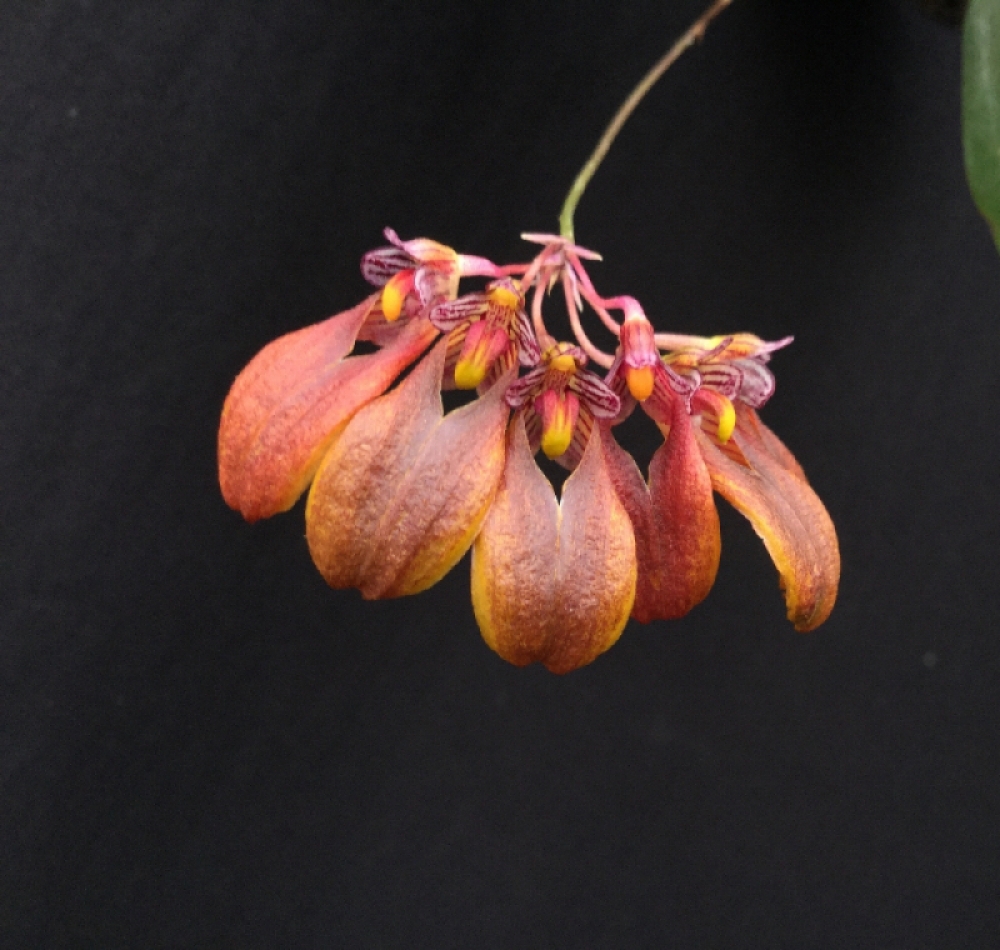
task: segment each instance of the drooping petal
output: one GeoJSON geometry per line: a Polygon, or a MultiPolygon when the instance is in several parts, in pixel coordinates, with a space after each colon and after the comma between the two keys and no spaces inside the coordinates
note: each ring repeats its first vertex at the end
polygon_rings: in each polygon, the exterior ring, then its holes
{"type": "Polygon", "coordinates": [[[409,326],[391,346],[371,354],[346,358],[375,298],[370,298],[349,311],[275,340],[258,353],[234,382],[223,409],[218,440],[220,485],[226,502],[251,522],[290,509],[308,484],[336,431],[363,405],[383,392],[399,373],[425,349],[437,332],[427,321],[409,326]]]}
{"type": "Polygon", "coordinates": [[[587,664],[615,642],[626,624],[635,592],[635,548],[631,525],[610,480],[596,431],[577,470],[565,481],[562,503],[557,505],[553,488],[534,462],[520,415],[508,431],[507,461],[501,486],[472,550],[472,598],[476,616],[487,644],[502,657],[520,667],[539,660],[552,672],[565,673],[587,664]]]}
{"type": "Polygon", "coordinates": [[[559,601],[555,565],[559,547],[559,505],[551,484],[535,463],[525,433],[522,419],[519,414],[508,429],[506,463],[501,484],[483,528],[473,546],[471,578],[473,606],[484,640],[500,656],[519,667],[543,658],[551,637],[550,618],[553,604],[559,601]]]}
{"type": "Polygon", "coordinates": [[[490,505],[504,467],[504,428],[508,414],[501,385],[480,399],[444,416],[439,393],[447,342],[442,340],[396,389],[362,409],[344,429],[329,450],[314,481],[307,505],[307,539],[315,564],[332,587],[357,587],[367,599],[386,598],[416,593],[436,583],[467,551],[490,505]]]}
{"type": "Polygon", "coordinates": [[[828,618],[836,599],[840,572],[840,555],[835,529],[825,507],[805,480],[787,449],[775,450],[774,444],[779,442],[774,434],[762,435],[763,428],[755,432],[749,418],[742,411],[732,440],[748,463],[745,467],[725,453],[703,432],[696,433],[715,490],[749,519],[756,532],[762,539],[778,571],[785,596],[788,617],[800,632],[813,630],[828,618]]]}
{"type": "Polygon", "coordinates": [[[620,447],[610,433],[602,433],[605,455],[616,490],[630,517],[635,532],[638,564],[638,581],[632,617],[644,623],[657,619],[675,619],[684,615],[705,598],[714,584],[721,553],[720,526],[708,471],[702,459],[682,397],[674,395],[676,409],[664,445],[655,452],[651,461],[648,487],[631,456],[620,447]]]}
{"type": "MultiPolygon", "coordinates": [[[[584,404],[578,414],[573,429],[572,438],[566,450],[560,455],[556,456],[552,460],[567,470],[572,471],[580,464],[594,426],[594,416],[584,404]]],[[[531,444],[531,431],[529,427],[527,418],[529,414],[526,410],[526,430],[529,435],[529,444],[531,444]]]]}

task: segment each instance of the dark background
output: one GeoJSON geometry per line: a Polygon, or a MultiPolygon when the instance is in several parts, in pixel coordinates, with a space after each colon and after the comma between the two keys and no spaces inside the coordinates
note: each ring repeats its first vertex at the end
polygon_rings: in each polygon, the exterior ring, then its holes
{"type": "Polygon", "coordinates": [[[984,948],[1000,934],[998,507],[995,456],[1000,259],[966,192],[959,145],[959,35],[902,0],[739,0],[651,94],[601,169],[577,214],[577,237],[606,255],[591,273],[604,293],[634,293],[660,328],[703,333],[744,330],[798,341],[774,360],[779,390],[763,416],[798,455],[839,527],[844,563],[841,599],[829,623],[805,637],[788,626],[772,566],[748,524],[727,509],[720,577],[711,598],[681,622],[628,627],[618,645],[589,668],[564,677],[506,666],[481,643],[469,602],[467,562],[417,599],[372,604],[326,588],[308,559],[301,508],[252,528],[224,506],[215,483],[215,427],[232,377],[269,339],[354,304],[367,292],[356,265],[385,225],[504,260],[524,259],[520,230],[552,230],[564,192],[620,99],[703,6],[702,0],[461,4],[179,1],[118,3],[7,0],[0,15],[0,485],[2,489],[0,695],[0,946],[13,948],[590,947],[984,948]]]}

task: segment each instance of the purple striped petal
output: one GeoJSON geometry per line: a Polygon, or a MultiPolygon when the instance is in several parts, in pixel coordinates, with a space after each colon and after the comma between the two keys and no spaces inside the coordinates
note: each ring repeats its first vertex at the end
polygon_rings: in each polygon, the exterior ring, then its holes
{"type": "Polygon", "coordinates": [[[376,249],[365,254],[361,262],[361,271],[365,280],[376,286],[384,286],[392,276],[401,271],[413,267],[415,262],[411,256],[401,249],[391,247],[376,249]]]}
{"type": "Polygon", "coordinates": [[[775,389],[775,379],[773,374],[770,370],[755,359],[741,360],[739,364],[742,371],[742,380],[738,395],[740,399],[752,408],[759,408],[767,402],[773,394],[775,389]]]}
{"type": "Polygon", "coordinates": [[[522,310],[518,310],[514,325],[515,339],[517,344],[520,363],[525,366],[535,366],[541,360],[541,351],[530,320],[526,312],[522,310]]]}
{"type": "Polygon", "coordinates": [[[617,416],[621,408],[621,400],[606,384],[601,378],[587,370],[580,370],[572,378],[569,384],[570,388],[576,391],[584,399],[595,418],[610,419],[617,416]]]}
{"type": "Polygon", "coordinates": [[[544,377],[547,371],[547,366],[539,364],[522,377],[515,381],[508,390],[506,396],[507,405],[514,409],[520,409],[527,400],[535,395],[533,391],[544,377]]]}
{"type": "Polygon", "coordinates": [[[479,319],[486,313],[489,303],[486,294],[470,294],[451,301],[440,303],[433,307],[429,315],[431,322],[442,331],[447,332],[453,329],[463,322],[469,322],[479,319]]]}

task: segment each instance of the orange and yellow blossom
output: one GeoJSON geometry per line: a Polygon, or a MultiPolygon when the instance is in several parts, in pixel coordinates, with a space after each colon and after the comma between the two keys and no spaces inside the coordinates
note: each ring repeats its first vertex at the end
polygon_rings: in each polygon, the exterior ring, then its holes
{"type": "Polygon", "coordinates": [[[387,228],[388,246],[364,255],[361,272],[380,289],[352,309],[267,345],[238,376],[224,404],[219,434],[219,478],[225,500],[251,521],[285,510],[310,486],[306,515],[308,548],[331,587],[356,587],[368,599],[419,593],[439,580],[472,547],[472,604],[485,640],[499,655],[518,666],[537,661],[560,674],[584,666],[617,641],[630,615],[641,621],[681,617],[708,594],[717,573],[721,544],[714,490],[749,518],[778,567],[791,621],[802,631],[824,622],[836,598],[840,564],[834,525],[791,454],[755,414],[775,389],[768,356],[788,340],[770,345],[747,333],[710,339],[656,335],[633,298],[600,298],[582,265],[597,256],[557,236],[530,236],[545,245],[532,262],[503,267],[423,238],[404,242],[387,228]],[[647,482],[612,430],[639,404],[658,426],[665,441],[653,456],[647,482]],[[561,280],[578,344],[556,343],[545,329],[541,306],[545,291],[561,280]],[[601,353],[583,333],[578,310],[584,298],[620,340],[616,356],[601,353]],[[539,449],[570,471],[560,498],[533,459],[539,449]],[[454,387],[476,394],[472,402],[445,414],[440,391],[454,387]],[[459,280],[468,275],[494,278],[484,289],[458,297],[459,280]],[[609,370],[605,381],[587,368],[588,357],[609,370]],[[352,354],[359,339],[375,344],[375,353],[352,354]],[[530,320],[523,301],[533,292],[530,320]],[[620,326],[609,313],[623,311],[620,326]]]}
{"type": "MultiPolygon", "coordinates": [[[[653,455],[648,486],[630,457],[610,437],[606,449],[619,493],[635,525],[639,560],[639,583],[633,616],[644,622],[681,616],[707,596],[716,575],[721,548],[718,517],[711,498],[713,489],[746,516],[763,541],[779,572],[789,618],[800,632],[814,629],[827,619],[836,600],[840,571],[839,547],[833,523],[791,452],[758,418],[756,411],[774,392],[774,378],[767,365],[771,353],[791,342],[790,338],[768,344],[751,334],[742,333],[688,344],[653,366],[657,381],[641,405],[660,428],[666,443],[653,455]]],[[[621,336],[623,346],[609,376],[627,401],[632,381],[628,366],[647,360],[651,332],[625,334],[626,319],[621,336]]]]}

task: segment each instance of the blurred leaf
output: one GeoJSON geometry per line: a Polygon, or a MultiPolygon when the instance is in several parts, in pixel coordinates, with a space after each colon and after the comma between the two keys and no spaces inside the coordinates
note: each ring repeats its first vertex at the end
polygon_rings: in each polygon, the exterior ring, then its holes
{"type": "Polygon", "coordinates": [[[963,88],[962,119],[966,171],[973,198],[992,228],[995,241],[1000,249],[1000,0],[971,0],[965,22],[963,38],[963,88]]]}

